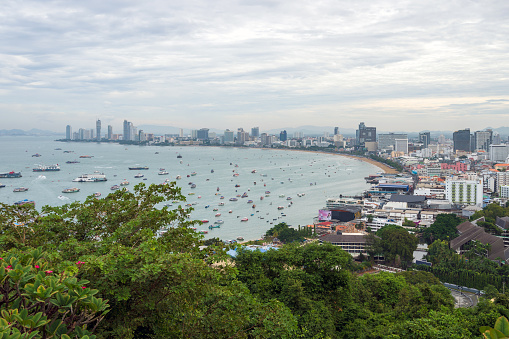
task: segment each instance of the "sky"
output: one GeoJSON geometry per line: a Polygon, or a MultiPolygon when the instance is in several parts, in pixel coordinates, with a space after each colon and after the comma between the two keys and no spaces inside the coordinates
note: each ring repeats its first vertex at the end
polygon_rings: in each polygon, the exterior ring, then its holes
{"type": "Polygon", "coordinates": [[[260,126],[260,130],[307,125],[355,128],[361,121],[385,131],[455,130],[505,126],[509,110],[509,1],[430,0],[426,1],[372,0],[216,0],[149,0],[23,1],[1,0],[0,10],[0,129],[26,129],[37,128],[63,132],[67,124],[80,128],[94,128],[96,119],[120,132],[124,118],[136,125],[152,124],[191,129],[207,128],[232,129],[260,126]]]}

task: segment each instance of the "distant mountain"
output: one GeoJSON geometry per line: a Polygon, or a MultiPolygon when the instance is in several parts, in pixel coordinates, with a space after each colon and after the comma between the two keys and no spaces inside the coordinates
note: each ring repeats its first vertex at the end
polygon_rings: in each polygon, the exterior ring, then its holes
{"type": "Polygon", "coordinates": [[[60,133],[46,130],[34,129],[33,129],[26,131],[18,129],[14,129],[8,130],[2,129],[4,130],[0,130],[0,136],[60,136],[64,134],[60,133]]]}

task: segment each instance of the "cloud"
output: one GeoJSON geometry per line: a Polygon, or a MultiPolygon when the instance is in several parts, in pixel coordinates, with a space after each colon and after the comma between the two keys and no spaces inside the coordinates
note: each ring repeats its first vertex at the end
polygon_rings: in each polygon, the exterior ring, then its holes
{"type": "Polygon", "coordinates": [[[361,121],[387,129],[402,130],[436,129],[436,123],[442,123],[441,128],[457,129],[459,115],[468,113],[471,123],[497,125],[497,118],[507,110],[502,100],[508,100],[509,44],[507,39],[509,3],[495,0],[488,2],[437,0],[419,2],[407,0],[335,1],[230,0],[214,2],[201,0],[149,1],[23,1],[4,0],[0,5],[0,95],[2,113],[21,112],[27,117],[22,123],[13,116],[4,122],[6,128],[39,127],[64,129],[66,124],[93,126],[95,117],[110,116],[112,121],[130,120],[137,124],[166,119],[178,123],[177,127],[194,128],[197,120],[203,127],[222,128],[243,122],[269,129],[287,125],[287,119],[303,124],[313,124],[319,118],[321,122],[353,127],[361,121]],[[36,117],[47,113],[46,107],[63,114],[54,117],[49,114],[44,126],[35,126],[36,117]],[[34,121],[34,126],[26,126],[27,121],[34,121]]]}

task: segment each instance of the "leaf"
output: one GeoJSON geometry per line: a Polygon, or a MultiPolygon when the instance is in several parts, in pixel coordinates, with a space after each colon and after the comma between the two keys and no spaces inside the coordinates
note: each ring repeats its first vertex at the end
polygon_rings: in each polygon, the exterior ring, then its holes
{"type": "Polygon", "coordinates": [[[506,337],[509,336],[509,321],[506,317],[502,316],[503,317],[499,317],[496,321],[494,328],[504,334],[506,337]]]}

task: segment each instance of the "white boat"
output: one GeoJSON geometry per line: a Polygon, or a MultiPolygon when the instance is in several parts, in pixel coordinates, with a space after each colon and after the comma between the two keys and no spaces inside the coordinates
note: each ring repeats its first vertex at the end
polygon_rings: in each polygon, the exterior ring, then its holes
{"type": "Polygon", "coordinates": [[[170,174],[166,171],[162,171],[158,172],[158,175],[166,175],[170,174]]]}
{"type": "Polygon", "coordinates": [[[102,173],[95,173],[93,174],[84,174],[82,175],[77,178],[73,179],[73,182],[98,182],[107,181],[107,180],[106,176],[102,173]]]}
{"type": "Polygon", "coordinates": [[[67,188],[63,190],[62,189],[62,193],[76,193],[80,191],[80,189],[75,187],[73,188],[67,188]]]}
{"type": "Polygon", "coordinates": [[[137,178],[141,178],[145,176],[144,175],[140,173],[137,174],[133,177],[137,178]]]}

